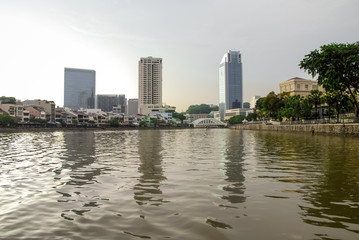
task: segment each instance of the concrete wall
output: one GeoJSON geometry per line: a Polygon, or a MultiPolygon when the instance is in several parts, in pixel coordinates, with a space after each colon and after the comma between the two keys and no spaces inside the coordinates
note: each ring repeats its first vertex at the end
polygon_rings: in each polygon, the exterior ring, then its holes
{"type": "Polygon", "coordinates": [[[292,125],[274,125],[256,124],[246,125],[242,124],[234,125],[230,126],[231,129],[252,130],[284,131],[293,132],[303,132],[312,133],[317,134],[315,133],[328,134],[338,134],[355,135],[359,135],[359,124],[355,124],[350,124],[314,124],[292,125]]]}

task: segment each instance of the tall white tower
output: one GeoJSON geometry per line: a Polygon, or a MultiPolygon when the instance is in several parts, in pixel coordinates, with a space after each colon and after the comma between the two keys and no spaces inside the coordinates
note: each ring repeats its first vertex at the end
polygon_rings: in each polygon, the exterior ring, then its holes
{"type": "Polygon", "coordinates": [[[138,108],[138,113],[141,114],[147,115],[153,108],[157,108],[162,107],[162,58],[156,58],[148,57],[146,58],[141,58],[139,62],[139,85],[138,108]]]}

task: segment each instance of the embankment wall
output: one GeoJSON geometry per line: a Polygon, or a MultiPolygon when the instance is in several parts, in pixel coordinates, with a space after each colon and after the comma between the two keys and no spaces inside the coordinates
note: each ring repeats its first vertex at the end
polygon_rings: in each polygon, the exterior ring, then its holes
{"type": "Polygon", "coordinates": [[[229,127],[232,129],[254,130],[275,131],[301,132],[305,132],[314,134],[318,133],[323,134],[348,135],[355,135],[359,136],[359,123],[351,124],[314,124],[292,125],[276,125],[254,124],[243,124],[233,125],[229,127]]]}

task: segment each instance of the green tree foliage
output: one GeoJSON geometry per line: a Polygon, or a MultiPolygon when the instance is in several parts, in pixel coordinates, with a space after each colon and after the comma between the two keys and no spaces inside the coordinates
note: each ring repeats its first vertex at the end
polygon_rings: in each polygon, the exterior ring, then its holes
{"type": "Polygon", "coordinates": [[[210,105],[206,104],[202,104],[198,105],[190,105],[187,110],[186,113],[191,114],[208,114],[212,111],[218,111],[218,106],[211,107],[210,105]]]}
{"type": "Polygon", "coordinates": [[[317,49],[311,52],[300,62],[299,66],[314,77],[318,77],[318,84],[322,85],[327,92],[340,92],[340,94],[348,96],[348,101],[350,101],[354,108],[355,112],[355,120],[359,122],[359,104],[358,100],[359,88],[359,42],[354,43],[340,44],[334,43],[321,46],[319,50],[317,49]]]}
{"type": "Polygon", "coordinates": [[[266,111],[266,113],[270,118],[277,119],[280,117],[280,111],[283,105],[283,102],[281,97],[272,91],[267,95],[263,101],[264,108],[266,111]]]}
{"type": "Polygon", "coordinates": [[[308,98],[304,98],[300,103],[300,116],[305,119],[310,119],[312,116],[312,111],[313,105],[309,100],[308,98]]]}
{"type": "Polygon", "coordinates": [[[115,117],[111,117],[109,121],[107,122],[112,126],[118,126],[119,124],[119,119],[115,117]]]}
{"type": "Polygon", "coordinates": [[[147,120],[145,119],[144,119],[140,121],[139,125],[142,126],[147,126],[148,124],[147,120]]]}
{"type": "Polygon", "coordinates": [[[181,113],[173,112],[172,115],[173,118],[177,118],[181,120],[182,124],[184,122],[182,121],[186,119],[186,117],[181,113]]]}
{"type": "Polygon", "coordinates": [[[158,126],[160,124],[160,120],[156,119],[158,118],[155,118],[151,119],[151,124],[155,125],[153,126],[158,126]]]}
{"type": "Polygon", "coordinates": [[[246,116],[246,120],[249,121],[256,121],[257,119],[257,114],[255,111],[254,113],[250,113],[246,116]]]}
{"type": "Polygon", "coordinates": [[[237,124],[242,123],[245,118],[245,116],[239,115],[231,117],[228,121],[228,123],[233,124],[237,124]]]}
{"type": "Polygon", "coordinates": [[[243,108],[250,108],[250,103],[248,102],[244,102],[243,104],[243,108]]]}
{"type": "Polygon", "coordinates": [[[294,95],[292,96],[286,95],[283,100],[284,100],[284,107],[282,111],[281,112],[282,117],[286,117],[284,118],[295,120],[299,120],[301,108],[301,105],[300,105],[302,98],[300,95],[294,95]]]}
{"type": "Polygon", "coordinates": [[[323,96],[323,93],[321,91],[317,90],[312,90],[311,89],[310,94],[308,97],[309,101],[314,105],[315,109],[315,116],[317,120],[318,118],[318,106],[323,103],[324,100],[322,96],[323,96]]]}
{"type": "Polygon", "coordinates": [[[2,103],[7,104],[16,104],[16,98],[12,97],[8,97],[2,96],[1,98],[0,96],[0,101],[1,99],[2,103]]]}
{"type": "Polygon", "coordinates": [[[14,118],[9,115],[5,114],[0,114],[0,126],[11,126],[15,124],[15,122],[14,118]]]}

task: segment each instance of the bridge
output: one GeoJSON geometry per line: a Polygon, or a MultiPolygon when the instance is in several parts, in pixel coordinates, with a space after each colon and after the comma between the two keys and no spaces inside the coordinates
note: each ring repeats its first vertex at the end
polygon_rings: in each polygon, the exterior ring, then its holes
{"type": "Polygon", "coordinates": [[[214,128],[218,128],[222,127],[222,128],[227,126],[228,125],[224,123],[219,120],[212,118],[201,118],[192,122],[193,127],[198,128],[210,128],[208,127],[214,128]]]}

